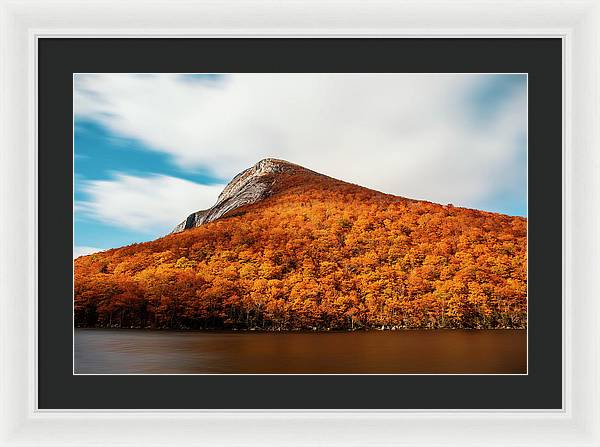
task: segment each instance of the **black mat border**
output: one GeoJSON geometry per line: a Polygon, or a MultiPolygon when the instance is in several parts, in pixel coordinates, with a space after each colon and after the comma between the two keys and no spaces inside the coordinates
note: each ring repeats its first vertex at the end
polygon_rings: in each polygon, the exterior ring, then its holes
{"type": "Polygon", "coordinates": [[[40,409],[456,409],[557,409],[562,407],[562,206],[562,41],[558,39],[482,39],[437,38],[427,39],[270,39],[152,39],[42,38],[38,40],[39,149],[38,153],[39,319],[38,359],[39,373],[38,405],[40,409]],[[371,376],[72,376],[72,76],[74,72],[423,72],[529,73],[529,372],[527,376],[470,375],[442,376],[431,375],[371,376]]]}

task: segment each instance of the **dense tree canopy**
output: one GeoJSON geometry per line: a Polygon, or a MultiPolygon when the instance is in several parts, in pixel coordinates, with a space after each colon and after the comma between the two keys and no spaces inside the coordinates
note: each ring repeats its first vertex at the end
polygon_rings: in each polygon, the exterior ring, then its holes
{"type": "Polygon", "coordinates": [[[212,223],[155,240],[78,258],[75,262],[75,325],[107,327],[309,329],[410,328],[522,328],[526,326],[527,298],[526,243],[527,219],[395,197],[318,175],[297,174],[287,180],[286,187],[261,202],[238,209],[212,223]]]}

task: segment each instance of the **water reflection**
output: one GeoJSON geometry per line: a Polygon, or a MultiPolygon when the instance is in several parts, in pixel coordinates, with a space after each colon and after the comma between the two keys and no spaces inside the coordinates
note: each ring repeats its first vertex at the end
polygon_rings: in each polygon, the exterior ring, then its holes
{"type": "Polygon", "coordinates": [[[100,329],[75,329],[75,373],[108,374],[139,373],[143,374],[232,373],[448,373],[526,373],[526,330],[456,330],[384,331],[321,333],[197,332],[100,329]]]}

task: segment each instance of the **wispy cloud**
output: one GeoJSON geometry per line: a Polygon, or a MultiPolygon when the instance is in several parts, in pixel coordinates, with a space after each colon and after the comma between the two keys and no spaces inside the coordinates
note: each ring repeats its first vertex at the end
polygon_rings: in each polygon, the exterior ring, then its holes
{"type": "MultiPolygon", "coordinates": [[[[491,77],[478,75],[394,75],[364,74],[360,75],[244,74],[190,81],[177,75],[140,76],[118,74],[114,75],[79,75],[76,80],[75,104],[77,115],[98,122],[115,134],[141,141],[148,149],[167,154],[183,169],[208,168],[218,177],[228,179],[261,158],[271,156],[287,159],[332,176],[394,194],[467,206],[483,206],[487,197],[496,197],[509,189],[515,177],[525,178],[523,137],[526,133],[526,99],[524,82],[510,83],[498,92],[484,94],[491,77]]],[[[144,219],[156,212],[173,222],[172,212],[181,217],[201,207],[199,202],[164,196],[161,207],[141,202],[153,209],[149,214],[140,209],[129,214],[136,227],[144,227],[144,219]],[[168,201],[175,201],[179,205],[168,207],[168,201]]],[[[106,219],[122,222],[118,215],[105,213],[98,206],[94,212],[106,219]]],[[[208,188],[185,184],[200,195],[208,188]]],[[[97,189],[92,189],[96,199],[106,196],[97,189]]],[[[110,187],[108,182],[95,186],[110,187]]],[[[126,183],[122,177],[116,184],[126,183]]],[[[525,191],[516,191],[524,197],[525,191]]]]}
{"type": "Polygon", "coordinates": [[[212,206],[224,185],[202,185],[189,181],[164,175],[154,175],[142,177],[116,173],[111,180],[93,180],[83,181],[82,190],[88,199],[76,203],[76,212],[107,224],[135,230],[148,234],[163,234],[171,230],[178,221],[183,219],[191,212],[212,206]]]}

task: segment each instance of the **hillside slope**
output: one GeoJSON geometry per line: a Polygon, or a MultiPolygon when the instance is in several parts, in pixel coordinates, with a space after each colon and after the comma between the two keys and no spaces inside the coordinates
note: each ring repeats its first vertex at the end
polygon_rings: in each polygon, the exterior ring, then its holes
{"type": "Polygon", "coordinates": [[[446,328],[523,328],[526,324],[526,219],[397,197],[339,181],[286,162],[269,159],[270,168],[236,176],[211,209],[199,212],[205,219],[188,218],[172,234],[156,240],[81,257],[75,260],[75,325],[80,326],[271,329],[446,328]]]}

